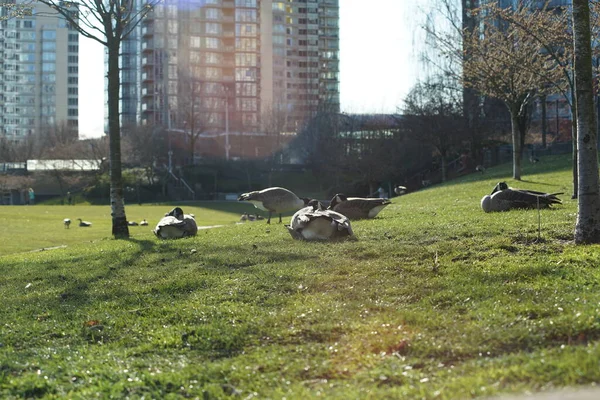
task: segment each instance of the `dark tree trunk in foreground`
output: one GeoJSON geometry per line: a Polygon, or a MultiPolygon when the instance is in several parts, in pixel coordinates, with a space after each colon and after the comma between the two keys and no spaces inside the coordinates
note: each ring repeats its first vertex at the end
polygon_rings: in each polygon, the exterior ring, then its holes
{"type": "Polygon", "coordinates": [[[575,230],[575,242],[579,244],[590,243],[600,243],[600,203],[596,119],[593,95],[590,13],[588,0],[573,0],[573,20],[575,63],[575,81],[577,128],[578,160],[578,212],[575,230]]]}
{"type": "Polygon", "coordinates": [[[511,125],[512,136],[513,152],[513,179],[517,180],[521,180],[521,165],[522,155],[521,148],[520,129],[518,111],[510,109],[511,125]]]}
{"type": "Polygon", "coordinates": [[[112,235],[116,238],[129,238],[129,233],[127,221],[125,212],[123,190],[121,158],[121,142],[119,112],[119,88],[120,84],[119,67],[119,58],[120,42],[108,40],[108,109],[109,125],[110,149],[109,153],[110,163],[110,194],[112,225],[112,235]]]}

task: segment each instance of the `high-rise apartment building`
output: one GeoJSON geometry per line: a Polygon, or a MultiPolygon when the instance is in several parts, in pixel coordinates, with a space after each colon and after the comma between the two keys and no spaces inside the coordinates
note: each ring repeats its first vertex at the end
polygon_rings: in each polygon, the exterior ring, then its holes
{"type": "MultiPolygon", "coordinates": [[[[18,141],[31,134],[42,132],[44,128],[64,124],[76,131],[78,127],[78,32],[72,29],[64,18],[60,17],[44,4],[33,2],[31,15],[20,18],[12,18],[0,22],[0,136],[14,141],[18,141]]],[[[0,15],[7,15],[9,10],[0,6],[0,15]]]]}
{"type": "Polygon", "coordinates": [[[180,110],[189,106],[191,99],[183,97],[192,82],[196,86],[193,92],[196,98],[193,105],[201,115],[204,131],[222,132],[229,129],[241,132],[258,132],[274,120],[282,121],[277,130],[296,130],[307,119],[323,109],[339,113],[339,8],[337,0],[164,0],[141,24],[141,63],[140,121],[144,123],[183,128],[190,121],[183,121],[180,110]]]}

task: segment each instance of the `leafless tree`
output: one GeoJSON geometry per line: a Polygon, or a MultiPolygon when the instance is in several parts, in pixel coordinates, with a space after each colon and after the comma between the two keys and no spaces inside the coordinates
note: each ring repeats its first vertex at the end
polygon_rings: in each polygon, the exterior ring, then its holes
{"type": "Polygon", "coordinates": [[[449,153],[465,140],[466,126],[462,108],[463,99],[460,88],[448,77],[439,76],[435,78],[429,78],[426,82],[417,83],[405,99],[402,119],[412,136],[417,140],[429,144],[435,148],[440,157],[442,181],[447,179],[446,167],[449,153]]]}
{"type": "Polygon", "coordinates": [[[138,126],[129,129],[127,135],[123,137],[123,144],[125,151],[125,161],[140,167],[144,170],[146,181],[151,185],[156,183],[156,179],[155,170],[160,161],[160,157],[166,147],[166,132],[162,128],[154,126],[138,126]]]}
{"type": "Polygon", "coordinates": [[[177,111],[177,124],[185,133],[189,148],[190,165],[194,163],[195,151],[196,144],[200,135],[206,130],[205,117],[203,106],[204,97],[203,92],[204,86],[202,80],[187,71],[183,69],[178,69],[178,76],[179,88],[176,107],[177,111]]]}
{"type": "Polygon", "coordinates": [[[575,88],[577,109],[579,186],[578,213],[575,231],[575,242],[579,244],[600,242],[600,203],[597,143],[596,116],[594,109],[592,66],[591,34],[590,23],[590,12],[588,0],[573,0],[573,13],[575,88]]]}
{"type": "Polygon", "coordinates": [[[120,88],[119,54],[122,43],[160,0],[152,0],[139,2],[134,0],[75,0],[71,1],[55,0],[38,0],[66,19],[79,33],[102,44],[107,48],[108,58],[108,69],[107,73],[108,89],[108,120],[110,144],[109,157],[111,186],[110,190],[112,225],[112,233],[115,238],[129,238],[129,232],[123,198],[123,185],[121,161],[121,136],[119,104],[120,88]]]}
{"type": "MultiPolygon", "coordinates": [[[[471,32],[466,31],[463,38],[465,48],[469,50],[463,64],[463,83],[467,86],[473,87],[483,94],[500,100],[505,104],[510,114],[513,146],[513,179],[521,180],[522,137],[526,134],[528,108],[535,96],[549,86],[549,76],[559,72],[542,51],[540,45],[503,18],[496,5],[487,5],[476,10],[482,23],[471,32]]],[[[527,10],[519,8],[516,12],[527,12],[527,10]]],[[[558,81],[557,77],[551,81],[558,81]]]]}

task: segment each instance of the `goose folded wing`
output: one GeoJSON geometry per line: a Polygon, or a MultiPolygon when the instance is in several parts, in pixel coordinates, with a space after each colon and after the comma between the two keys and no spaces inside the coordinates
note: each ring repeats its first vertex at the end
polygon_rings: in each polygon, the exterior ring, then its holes
{"type": "Polygon", "coordinates": [[[183,219],[179,219],[173,216],[168,216],[163,218],[158,222],[157,228],[165,226],[171,226],[175,227],[184,228],[188,223],[183,219]]]}
{"type": "MultiPolygon", "coordinates": [[[[552,199],[523,190],[505,190],[497,194],[502,200],[511,202],[511,208],[526,208],[537,207],[539,201],[540,206],[545,207],[552,203],[552,199]]],[[[559,201],[561,200],[555,199],[559,201]]]]}

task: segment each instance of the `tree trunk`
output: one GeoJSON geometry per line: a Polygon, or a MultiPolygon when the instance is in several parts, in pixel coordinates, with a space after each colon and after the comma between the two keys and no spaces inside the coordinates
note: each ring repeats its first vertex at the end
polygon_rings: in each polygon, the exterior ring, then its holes
{"type": "MultiPolygon", "coordinates": [[[[577,130],[578,132],[577,123],[577,118],[576,116],[577,112],[575,110],[575,115],[571,116],[572,142],[572,174],[573,190],[572,199],[577,199],[578,197],[578,147],[577,130]]],[[[574,105],[577,100],[573,99],[574,105]]]]}
{"type": "Polygon", "coordinates": [[[109,141],[110,179],[110,194],[112,225],[112,233],[115,238],[129,238],[129,233],[124,205],[121,158],[121,146],[120,127],[119,108],[120,86],[119,56],[120,42],[116,40],[109,42],[107,47],[108,51],[108,107],[109,141]]]}
{"type": "Polygon", "coordinates": [[[517,180],[521,180],[521,161],[522,157],[521,150],[521,143],[519,126],[519,122],[518,111],[511,108],[509,108],[511,120],[512,141],[513,147],[513,179],[517,180]]]}
{"type": "Polygon", "coordinates": [[[575,230],[575,240],[576,244],[591,243],[600,243],[600,206],[596,119],[594,108],[592,72],[591,34],[590,25],[590,13],[588,0],[573,0],[573,13],[575,85],[577,125],[578,165],[578,212],[575,230]]]}
{"type": "Polygon", "coordinates": [[[540,97],[541,109],[541,119],[542,124],[541,128],[542,132],[542,148],[546,149],[547,143],[547,111],[546,96],[544,95],[540,97]]]}
{"type": "Polygon", "coordinates": [[[441,165],[441,178],[442,182],[446,182],[447,178],[447,164],[446,166],[447,158],[445,154],[446,153],[440,153],[440,155],[441,161],[440,159],[441,165]]]}

